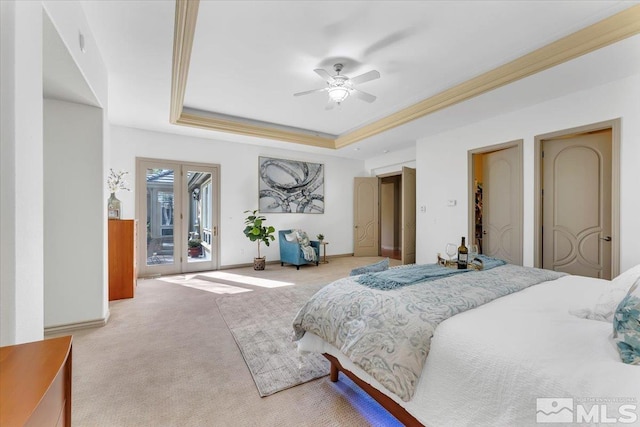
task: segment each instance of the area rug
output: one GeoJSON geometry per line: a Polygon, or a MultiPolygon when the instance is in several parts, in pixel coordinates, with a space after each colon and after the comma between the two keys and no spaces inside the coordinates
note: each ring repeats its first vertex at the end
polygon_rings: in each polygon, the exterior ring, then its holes
{"type": "Polygon", "coordinates": [[[329,374],[329,363],[323,356],[316,354],[299,354],[292,339],[292,322],[300,307],[316,292],[324,285],[298,285],[291,287],[266,290],[250,294],[227,296],[217,299],[218,307],[240,350],[256,385],[260,396],[264,397],[329,374]]]}

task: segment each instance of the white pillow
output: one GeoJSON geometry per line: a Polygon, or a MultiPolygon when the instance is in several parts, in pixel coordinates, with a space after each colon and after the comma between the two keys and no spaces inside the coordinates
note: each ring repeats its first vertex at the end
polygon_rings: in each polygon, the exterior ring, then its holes
{"type": "Polygon", "coordinates": [[[297,241],[297,235],[296,230],[292,230],[290,233],[286,233],[284,236],[287,241],[292,242],[297,241]]]}
{"type": "Polygon", "coordinates": [[[612,280],[612,285],[616,287],[616,288],[625,289],[627,292],[640,276],[640,263],[622,273],[612,280]]]}
{"type": "Polygon", "coordinates": [[[629,269],[612,280],[610,286],[598,298],[595,305],[581,309],[571,310],[569,314],[582,318],[601,321],[612,322],[617,307],[620,302],[627,294],[632,285],[640,278],[640,264],[629,269]]]}

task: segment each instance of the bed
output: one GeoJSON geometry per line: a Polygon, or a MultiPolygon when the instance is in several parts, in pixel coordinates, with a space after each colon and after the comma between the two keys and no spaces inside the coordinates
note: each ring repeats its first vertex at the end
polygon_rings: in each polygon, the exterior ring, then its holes
{"type": "MultiPolygon", "coordinates": [[[[348,297],[349,289],[364,286],[358,282],[359,276],[340,279],[319,291],[300,311],[293,322],[300,352],[323,353],[331,362],[331,381],[337,381],[339,371],[346,374],[405,425],[448,426],[476,425],[521,426],[560,420],[568,414],[574,420],[601,421],[607,418],[629,423],[640,423],[640,366],[623,363],[612,337],[612,322],[578,317],[594,317],[594,310],[607,294],[611,298],[612,289],[628,289],[640,271],[639,266],[627,273],[626,284],[597,279],[566,275],[548,278],[446,318],[435,327],[424,362],[410,394],[400,390],[383,375],[353,354],[353,343],[376,339],[364,335],[350,341],[328,342],[326,329],[331,321],[343,324],[349,331],[336,332],[338,336],[350,335],[359,321],[359,311],[373,312],[387,306],[391,297],[405,301],[405,289],[435,286],[458,286],[464,282],[475,282],[485,271],[431,280],[392,290],[367,289],[370,304],[381,304],[364,310],[354,309],[353,299],[348,297]],[[329,316],[324,318],[313,308],[319,304],[318,299],[330,301],[329,316]],[[565,404],[572,398],[570,409],[554,411],[558,403],[565,404]],[[338,320],[340,311],[348,316],[338,320]],[[309,322],[320,326],[310,327],[309,322]]],[[[515,266],[495,266],[492,275],[499,275],[515,266]]],[[[528,269],[539,273],[546,270],[528,269]]]]}

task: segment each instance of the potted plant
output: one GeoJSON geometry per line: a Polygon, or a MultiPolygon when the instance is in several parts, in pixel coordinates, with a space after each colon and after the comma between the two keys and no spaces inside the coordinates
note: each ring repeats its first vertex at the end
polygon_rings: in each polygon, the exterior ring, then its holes
{"type": "Polygon", "coordinates": [[[258,257],[254,259],[254,270],[264,270],[266,261],[265,257],[261,257],[260,248],[260,244],[263,242],[266,246],[270,246],[270,241],[276,240],[273,234],[276,229],[272,226],[265,226],[263,221],[266,221],[266,217],[257,215],[258,211],[256,210],[250,211],[248,210],[243,213],[250,213],[245,220],[246,227],[243,232],[252,242],[257,241],[258,249],[258,257]]]}
{"type": "Polygon", "coordinates": [[[317,234],[317,236],[316,236],[319,242],[322,243],[324,239],[325,238],[323,234],[317,234]]]}
{"type": "Polygon", "coordinates": [[[190,239],[188,242],[188,251],[189,257],[195,258],[201,256],[202,252],[202,243],[201,239],[190,239]]]}

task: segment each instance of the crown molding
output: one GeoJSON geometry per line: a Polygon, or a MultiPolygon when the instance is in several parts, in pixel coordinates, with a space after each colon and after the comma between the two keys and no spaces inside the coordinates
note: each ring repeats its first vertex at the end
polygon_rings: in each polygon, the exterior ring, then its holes
{"type": "Polygon", "coordinates": [[[336,141],[336,148],[340,148],[383,132],[411,121],[511,83],[624,39],[640,33],[640,5],[637,5],[571,34],[514,60],[417,103],[370,124],[338,137],[336,141]]]}
{"type": "Polygon", "coordinates": [[[472,98],[573,59],[640,33],[640,5],[636,5],[520,57],[514,60],[376,121],[339,136],[335,139],[312,135],[312,130],[307,133],[276,129],[272,127],[253,124],[184,112],[184,99],[198,10],[199,0],[177,0],[176,7],[170,119],[171,123],[218,131],[334,149],[341,148],[402,125],[419,118],[472,98]]]}
{"type": "Polygon", "coordinates": [[[197,18],[199,5],[199,0],[176,0],[176,6],[174,28],[174,37],[172,67],[172,77],[170,107],[170,123],[176,123],[182,114],[187,81],[197,18]]]}
{"type": "Polygon", "coordinates": [[[266,126],[262,126],[225,119],[206,116],[206,115],[182,112],[176,123],[182,125],[223,132],[241,134],[249,136],[278,140],[331,149],[335,148],[335,139],[299,132],[278,129],[266,126]]]}

